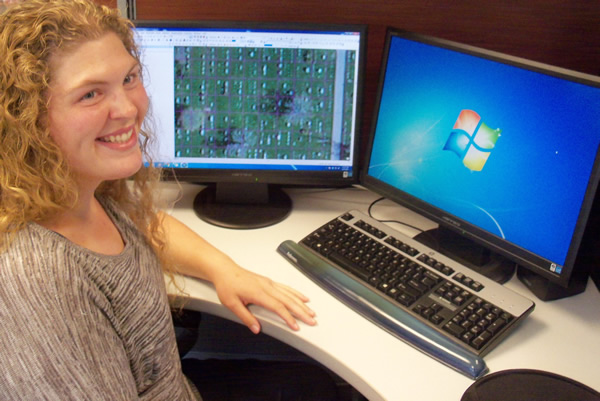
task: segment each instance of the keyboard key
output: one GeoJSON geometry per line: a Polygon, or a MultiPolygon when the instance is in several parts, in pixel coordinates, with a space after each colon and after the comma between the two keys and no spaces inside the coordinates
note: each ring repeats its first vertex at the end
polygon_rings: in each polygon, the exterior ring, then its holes
{"type": "Polygon", "coordinates": [[[409,294],[405,293],[400,293],[396,298],[396,300],[405,306],[409,306],[415,302],[416,298],[410,296],[409,294]]]}
{"type": "Polygon", "coordinates": [[[370,274],[358,268],[354,265],[347,259],[337,253],[330,253],[330,259],[341,266],[345,269],[356,275],[362,279],[366,281],[369,279],[370,274]]]}
{"type": "Polygon", "coordinates": [[[438,325],[443,322],[444,318],[442,316],[435,314],[430,319],[430,321],[436,325],[438,325]]]}
{"type": "Polygon", "coordinates": [[[488,331],[493,335],[499,332],[506,324],[505,320],[499,319],[497,320],[489,326],[487,327],[487,331],[488,331]]]}
{"type": "Polygon", "coordinates": [[[492,336],[492,334],[486,331],[484,331],[478,336],[474,339],[472,340],[471,344],[477,349],[479,349],[484,346],[487,342],[492,336]]]}
{"type": "Polygon", "coordinates": [[[464,328],[452,321],[449,321],[444,327],[444,329],[456,337],[460,337],[464,332],[464,328]]]}

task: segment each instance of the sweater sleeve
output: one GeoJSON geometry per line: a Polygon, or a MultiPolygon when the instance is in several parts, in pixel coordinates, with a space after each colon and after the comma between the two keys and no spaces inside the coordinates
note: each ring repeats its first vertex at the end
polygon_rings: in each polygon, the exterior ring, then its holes
{"type": "Polygon", "coordinates": [[[122,342],[101,309],[96,304],[107,300],[90,298],[86,283],[63,266],[56,266],[52,257],[42,249],[35,249],[35,244],[45,244],[20,237],[12,242],[8,251],[0,254],[0,392],[3,400],[133,400],[138,398],[136,386],[122,342]]]}

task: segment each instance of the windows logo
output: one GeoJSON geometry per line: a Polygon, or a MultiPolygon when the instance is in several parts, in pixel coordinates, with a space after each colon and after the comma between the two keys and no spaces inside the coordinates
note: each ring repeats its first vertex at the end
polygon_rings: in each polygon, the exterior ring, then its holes
{"type": "Polygon", "coordinates": [[[500,129],[493,130],[481,121],[481,117],[474,111],[470,110],[462,110],[459,115],[443,149],[456,153],[466,167],[472,171],[481,171],[495,146],[501,132],[500,129]]]}

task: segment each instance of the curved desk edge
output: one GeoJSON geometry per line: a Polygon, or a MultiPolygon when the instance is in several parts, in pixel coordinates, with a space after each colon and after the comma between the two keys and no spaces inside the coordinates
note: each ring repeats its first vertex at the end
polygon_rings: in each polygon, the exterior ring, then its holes
{"type": "MultiPolygon", "coordinates": [[[[386,400],[383,396],[379,393],[366,381],[355,372],[343,363],[333,354],[311,342],[302,336],[302,329],[309,327],[300,322],[300,332],[295,332],[288,328],[276,314],[258,306],[250,306],[250,310],[259,320],[262,327],[262,332],[295,348],[333,371],[351,385],[370,401],[386,400]]],[[[170,297],[184,298],[183,308],[208,313],[241,324],[240,320],[228,309],[221,304],[213,287],[210,283],[194,278],[182,276],[176,276],[177,284],[183,290],[183,294],[178,290],[169,277],[164,277],[170,297]]]]}

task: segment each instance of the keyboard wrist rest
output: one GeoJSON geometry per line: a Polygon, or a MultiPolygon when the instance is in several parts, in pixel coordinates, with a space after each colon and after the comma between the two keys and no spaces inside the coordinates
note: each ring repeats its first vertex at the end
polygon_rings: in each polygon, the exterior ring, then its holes
{"type": "Polygon", "coordinates": [[[444,364],[473,379],[483,376],[488,370],[484,360],[480,357],[457,345],[424,323],[376,293],[371,289],[338,269],[295,242],[287,239],[279,245],[277,251],[302,272],[337,298],[366,318],[412,346],[444,364]]]}

